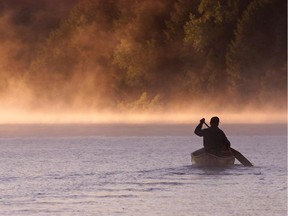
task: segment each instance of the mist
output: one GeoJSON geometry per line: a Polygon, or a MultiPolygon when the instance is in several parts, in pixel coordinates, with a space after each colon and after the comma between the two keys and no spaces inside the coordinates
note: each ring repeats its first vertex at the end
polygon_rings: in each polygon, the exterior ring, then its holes
{"type": "Polygon", "coordinates": [[[59,1],[43,0],[13,0],[0,2],[0,124],[11,123],[189,123],[197,121],[203,117],[219,116],[224,123],[286,123],[287,119],[287,3],[281,0],[269,1],[245,1],[165,0],[148,1],[128,0],[63,0],[59,1]]]}

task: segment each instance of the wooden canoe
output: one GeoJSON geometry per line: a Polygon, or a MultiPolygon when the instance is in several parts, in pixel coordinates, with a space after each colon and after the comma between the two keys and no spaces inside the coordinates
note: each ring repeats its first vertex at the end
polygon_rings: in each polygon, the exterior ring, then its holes
{"type": "Polygon", "coordinates": [[[209,153],[205,152],[203,148],[192,153],[191,154],[191,160],[192,164],[194,164],[200,166],[222,167],[229,166],[233,165],[235,161],[235,158],[231,152],[226,152],[220,155],[216,155],[209,153]]]}

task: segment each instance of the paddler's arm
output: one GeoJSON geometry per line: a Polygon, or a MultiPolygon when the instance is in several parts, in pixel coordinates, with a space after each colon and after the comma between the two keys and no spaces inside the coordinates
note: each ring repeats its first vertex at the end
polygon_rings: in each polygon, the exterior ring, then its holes
{"type": "Polygon", "coordinates": [[[199,125],[195,128],[194,133],[199,136],[202,137],[203,136],[203,132],[202,127],[205,122],[205,120],[203,117],[200,121],[199,125]]]}
{"type": "Polygon", "coordinates": [[[223,141],[223,143],[226,148],[229,149],[231,145],[230,142],[223,131],[222,130],[223,135],[222,133],[223,141]]]}
{"type": "Polygon", "coordinates": [[[225,147],[229,149],[231,145],[229,139],[228,141],[227,136],[225,142],[225,147]]]}

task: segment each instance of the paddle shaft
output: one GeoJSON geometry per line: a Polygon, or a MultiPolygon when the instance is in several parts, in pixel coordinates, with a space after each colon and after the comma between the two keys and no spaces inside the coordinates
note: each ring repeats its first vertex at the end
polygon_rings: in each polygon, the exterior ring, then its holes
{"type": "Polygon", "coordinates": [[[209,129],[210,126],[205,122],[204,123],[209,129]]]}
{"type": "MultiPolygon", "coordinates": [[[[230,147],[230,149],[235,158],[242,164],[245,166],[248,166],[249,167],[254,165],[245,157],[238,151],[230,147]]],[[[210,126],[205,122],[203,123],[209,128],[210,126]]]]}

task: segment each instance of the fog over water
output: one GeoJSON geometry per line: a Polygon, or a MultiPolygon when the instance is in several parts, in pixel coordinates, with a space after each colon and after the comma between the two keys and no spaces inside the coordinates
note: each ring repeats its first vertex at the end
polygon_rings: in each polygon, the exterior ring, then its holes
{"type": "Polygon", "coordinates": [[[283,216],[287,214],[287,1],[278,0],[40,0],[0,0],[0,216],[20,215],[39,216],[56,215],[93,215],[158,216],[192,215],[211,216],[240,215],[283,216]],[[203,140],[192,133],[203,116],[208,124],[212,116],[220,117],[220,128],[224,130],[233,147],[253,163],[254,167],[244,167],[237,159],[235,165],[226,169],[202,169],[191,164],[190,153],[203,147],[203,140]]]}
{"type": "Polygon", "coordinates": [[[192,123],[203,117],[209,118],[217,114],[226,123],[282,123],[287,121],[287,31],[286,27],[287,3],[281,0],[271,1],[222,1],[218,3],[213,1],[167,0],[146,1],[130,0],[105,1],[97,0],[38,0],[13,0],[0,2],[0,123],[162,123],[192,123]]]}

